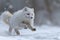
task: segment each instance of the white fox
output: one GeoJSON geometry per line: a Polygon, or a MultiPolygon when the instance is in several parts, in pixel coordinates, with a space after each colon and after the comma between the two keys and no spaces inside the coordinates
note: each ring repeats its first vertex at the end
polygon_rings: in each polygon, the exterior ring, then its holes
{"type": "MultiPolygon", "coordinates": [[[[37,30],[34,28],[34,18],[35,14],[34,13],[34,9],[33,8],[25,7],[23,9],[19,10],[12,15],[14,16],[10,15],[7,16],[9,16],[8,21],[8,23],[10,27],[9,26],[9,31],[11,34],[13,28],[17,34],[17,35],[21,35],[20,34],[18,30],[23,28],[26,27],[32,30],[33,31],[37,30]]],[[[5,20],[5,19],[4,18],[4,20],[5,20]]]]}

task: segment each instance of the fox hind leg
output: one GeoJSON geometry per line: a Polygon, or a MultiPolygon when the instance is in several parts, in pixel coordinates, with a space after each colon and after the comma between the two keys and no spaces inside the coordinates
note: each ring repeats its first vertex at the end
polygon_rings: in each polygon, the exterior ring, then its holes
{"type": "Polygon", "coordinates": [[[12,30],[12,27],[9,27],[9,31],[11,34],[12,30]]]}
{"type": "Polygon", "coordinates": [[[11,35],[12,31],[13,28],[11,27],[9,27],[9,35],[11,35]]]}
{"type": "Polygon", "coordinates": [[[16,29],[14,29],[17,35],[20,35],[20,32],[16,29]]]}

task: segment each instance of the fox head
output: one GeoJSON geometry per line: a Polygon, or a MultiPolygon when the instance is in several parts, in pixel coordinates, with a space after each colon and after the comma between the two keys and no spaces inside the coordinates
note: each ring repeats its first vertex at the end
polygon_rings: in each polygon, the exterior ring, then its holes
{"type": "Polygon", "coordinates": [[[30,19],[34,19],[35,14],[34,13],[34,9],[33,8],[25,7],[24,6],[23,11],[25,18],[30,19]]]}

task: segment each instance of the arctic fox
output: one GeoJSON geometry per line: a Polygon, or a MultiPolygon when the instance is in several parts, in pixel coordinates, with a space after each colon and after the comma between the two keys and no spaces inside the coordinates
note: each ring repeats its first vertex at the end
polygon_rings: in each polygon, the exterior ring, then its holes
{"type": "Polygon", "coordinates": [[[9,27],[9,31],[11,33],[13,28],[17,34],[17,35],[20,35],[19,31],[18,30],[23,28],[28,28],[31,29],[33,31],[37,30],[34,28],[34,16],[36,15],[34,14],[34,9],[33,8],[25,7],[23,9],[19,10],[16,12],[13,13],[13,15],[12,15],[8,12],[7,13],[5,12],[2,15],[4,15],[3,17],[3,21],[6,21],[8,19],[7,24],[9,24],[10,27],[9,27]],[[8,16],[7,18],[5,18],[6,16],[8,16]],[[6,13],[6,14],[5,13],[6,13]],[[5,14],[5,15],[4,14],[5,14]],[[5,17],[4,16],[5,16],[5,17]]]}

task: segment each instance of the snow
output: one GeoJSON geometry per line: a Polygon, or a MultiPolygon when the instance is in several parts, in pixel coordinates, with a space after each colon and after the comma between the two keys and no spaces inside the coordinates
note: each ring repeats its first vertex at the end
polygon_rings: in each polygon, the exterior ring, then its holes
{"type": "Polygon", "coordinates": [[[47,25],[42,25],[38,27],[37,25],[36,27],[36,31],[32,31],[28,29],[24,29],[20,30],[21,35],[20,33],[20,35],[16,35],[14,31],[13,31],[11,36],[8,31],[9,26],[7,25],[2,21],[0,21],[0,40],[60,40],[60,27],[59,26],[47,25]]]}

